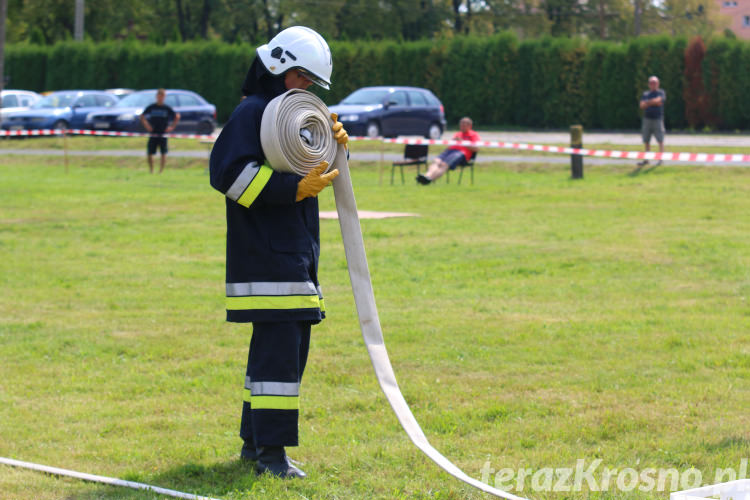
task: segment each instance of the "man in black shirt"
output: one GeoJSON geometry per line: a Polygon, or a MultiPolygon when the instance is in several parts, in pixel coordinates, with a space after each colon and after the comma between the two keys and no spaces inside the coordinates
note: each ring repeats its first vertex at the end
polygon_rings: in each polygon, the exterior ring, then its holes
{"type": "Polygon", "coordinates": [[[154,134],[149,139],[147,146],[148,163],[150,172],[153,173],[153,156],[156,152],[157,146],[160,150],[161,154],[161,160],[159,173],[161,173],[165,167],[166,155],[168,151],[167,142],[167,138],[160,134],[170,133],[175,129],[180,119],[180,114],[175,112],[171,107],[164,104],[166,93],[165,89],[161,88],[157,90],[156,98],[156,102],[145,108],[140,117],[141,122],[144,127],[149,133],[154,134]]]}
{"type": "MultiPolygon", "coordinates": [[[[659,88],[659,79],[655,76],[651,76],[648,81],[649,89],[642,94],[640,101],[640,107],[644,112],[642,124],[642,137],[646,153],[650,150],[650,140],[652,135],[656,138],[659,148],[660,153],[664,153],[664,106],[666,99],[666,95],[665,91],[659,88]]],[[[648,164],[648,160],[644,160],[637,165],[644,166],[648,164]]],[[[661,160],[657,160],[656,166],[661,165],[661,160]]]]}

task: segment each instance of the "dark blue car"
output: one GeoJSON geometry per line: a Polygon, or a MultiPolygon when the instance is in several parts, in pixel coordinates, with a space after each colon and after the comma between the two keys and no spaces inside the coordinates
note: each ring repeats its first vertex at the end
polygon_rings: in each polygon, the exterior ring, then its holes
{"type": "Polygon", "coordinates": [[[41,129],[56,129],[83,128],[85,120],[90,113],[111,108],[119,101],[116,96],[103,91],[79,90],[66,90],[53,92],[35,103],[27,110],[10,113],[3,119],[2,128],[6,130],[41,129]]]}
{"type": "Polygon", "coordinates": [[[382,86],[361,88],[351,94],[338,104],[330,107],[331,112],[337,113],[349,135],[376,137],[380,136],[391,137],[402,135],[417,135],[435,139],[439,139],[446,126],[444,107],[438,98],[429,90],[415,87],[389,87],[382,86]]]}
{"type": "MultiPolygon", "coordinates": [[[[113,107],[105,111],[90,114],[86,120],[86,128],[97,130],[107,130],[137,132],[146,132],[140,121],[140,115],[147,106],[156,102],[156,89],[135,92],[123,98],[113,107]]],[[[204,134],[211,134],[216,126],[216,108],[195,92],[177,89],[166,89],[165,104],[173,108],[181,117],[175,132],[184,132],[204,134]]]]}

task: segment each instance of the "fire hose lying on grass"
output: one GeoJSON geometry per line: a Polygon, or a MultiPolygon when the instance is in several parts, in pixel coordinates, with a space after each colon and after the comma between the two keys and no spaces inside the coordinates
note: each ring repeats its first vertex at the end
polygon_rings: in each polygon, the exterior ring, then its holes
{"type": "MultiPolygon", "coordinates": [[[[333,182],[334,193],[348,268],[361,330],[378,382],[404,430],[415,445],[441,468],[458,479],[487,493],[509,500],[526,500],[522,498],[492,487],[467,475],[431,446],[400,391],[385,345],[376,307],[348,165],[345,147],[336,143],[331,132],[332,123],[329,111],[323,102],[312,93],[294,89],[279,96],[269,103],[262,118],[261,131],[261,143],[268,162],[274,170],[303,176],[324,161],[328,162],[330,170],[336,168],[341,172],[333,182]]],[[[151,489],[160,493],[183,498],[204,498],[140,484],[76,473],[64,474],[72,471],[35,466],[27,468],[121,486],[151,489]]],[[[1,463],[22,467],[25,463],[9,460],[1,463]]]]}
{"type": "Polygon", "coordinates": [[[376,307],[352,185],[344,146],[337,144],[330,133],[332,123],[328,109],[323,102],[311,93],[301,90],[291,90],[270,102],[263,115],[261,131],[261,142],[269,164],[274,170],[296,173],[303,176],[323,161],[328,161],[330,170],[337,167],[340,173],[333,183],[334,193],[348,268],[361,330],[378,382],[403,428],[414,444],[440,467],[458,479],[483,491],[508,500],[523,500],[522,498],[492,487],[467,475],[431,446],[401,393],[386,349],[376,307]]]}

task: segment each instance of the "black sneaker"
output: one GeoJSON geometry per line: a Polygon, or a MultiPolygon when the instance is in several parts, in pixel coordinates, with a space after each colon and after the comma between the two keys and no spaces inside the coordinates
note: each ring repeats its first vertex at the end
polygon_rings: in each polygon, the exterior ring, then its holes
{"type": "Polygon", "coordinates": [[[641,167],[645,166],[649,164],[649,162],[648,160],[644,160],[642,161],[637,163],[637,166],[641,167]]]}
{"type": "Polygon", "coordinates": [[[258,460],[256,464],[256,471],[258,475],[265,473],[269,473],[274,476],[282,478],[306,478],[306,473],[294,465],[291,460],[287,457],[283,447],[262,447],[258,449],[258,460]]]}
{"type": "Polygon", "coordinates": [[[423,174],[419,174],[416,178],[417,182],[423,185],[427,185],[431,183],[433,181],[427,177],[423,174]]]}

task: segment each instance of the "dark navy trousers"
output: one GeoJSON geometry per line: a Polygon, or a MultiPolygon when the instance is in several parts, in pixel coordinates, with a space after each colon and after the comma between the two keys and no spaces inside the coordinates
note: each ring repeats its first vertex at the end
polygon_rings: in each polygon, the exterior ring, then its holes
{"type": "Polygon", "coordinates": [[[309,351],[311,323],[307,321],[290,321],[288,322],[254,322],[248,357],[241,423],[240,435],[245,441],[254,443],[256,447],[269,446],[298,446],[299,389],[309,351]]]}

